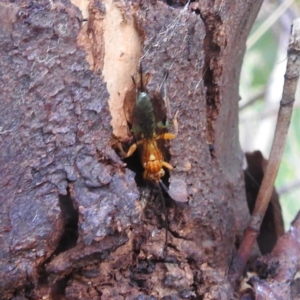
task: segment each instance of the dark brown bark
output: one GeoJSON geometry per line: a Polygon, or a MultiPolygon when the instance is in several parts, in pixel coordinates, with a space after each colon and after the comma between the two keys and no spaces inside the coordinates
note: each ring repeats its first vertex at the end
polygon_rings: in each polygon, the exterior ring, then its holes
{"type": "Polygon", "coordinates": [[[274,299],[279,300],[293,300],[299,299],[300,286],[300,282],[296,275],[300,267],[300,248],[299,244],[300,230],[300,214],[298,214],[293,222],[289,231],[284,235],[279,238],[271,254],[259,258],[256,262],[256,266],[257,276],[251,278],[249,283],[253,286],[253,289],[257,299],[272,300],[274,299]]]}
{"type": "MultiPolygon", "coordinates": [[[[118,109],[127,111],[135,100],[131,97],[134,87],[120,82],[116,95],[127,91],[121,103],[115,102],[110,93],[110,84],[116,82],[113,72],[107,75],[107,70],[113,70],[120,64],[120,60],[109,60],[104,49],[105,35],[110,23],[102,23],[110,12],[104,2],[94,1],[90,3],[88,23],[84,21],[79,10],[67,1],[41,2],[20,1],[0,3],[1,121],[1,186],[0,190],[1,204],[0,292],[2,299],[40,299],[45,296],[55,299],[173,299],[234,299],[234,291],[226,277],[235,249],[249,218],[243,183],[242,156],[238,140],[238,80],[247,36],[262,1],[194,1],[187,8],[179,1],[119,1],[113,5],[121,11],[124,26],[132,23],[143,49],[140,57],[134,59],[142,64],[143,71],[148,77],[147,91],[159,108],[162,104],[160,85],[168,72],[166,85],[172,113],[179,110],[179,136],[169,144],[170,162],[176,169],[170,172],[171,194],[179,192],[172,189],[172,183],[180,184],[183,195],[188,194],[188,203],[179,203],[167,198],[169,225],[168,257],[163,257],[164,223],[161,203],[155,192],[144,197],[147,187],[137,187],[133,172],[127,168],[110,145],[112,134],[123,140],[128,139],[126,121],[118,109]]],[[[128,83],[137,70],[133,69],[125,76],[128,83]]],[[[140,162],[134,158],[130,163],[133,168],[140,162]]]]}

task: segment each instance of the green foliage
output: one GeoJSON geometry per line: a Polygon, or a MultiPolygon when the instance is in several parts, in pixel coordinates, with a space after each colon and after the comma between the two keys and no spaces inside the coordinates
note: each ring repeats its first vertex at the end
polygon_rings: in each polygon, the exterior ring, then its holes
{"type": "Polygon", "coordinates": [[[289,130],[288,138],[283,158],[275,184],[280,189],[285,186],[290,186],[290,190],[286,193],[283,193],[280,198],[285,224],[286,229],[288,229],[290,223],[294,218],[300,208],[300,165],[300,107],[294,109],[292,120],[289,130]]]}
{"type": "MultiPolygon", "coordinates": [[[[244,61],[241,73],[240,90],[242,99],[241,103],[242,105],[259,93],[263,91],[253,104],[248,106],[240,112],[240,138],[243,150],[248,151],[261,150],[266,158],[268,157],[272,141],[275,128],[275,123],[266,124],[268,120],[275,119],[279,106],[279,100],[275,104],[266,103],[266,98],[270,99],[274,93],[270,93],[270,89],[277,87],[270,84],[270,76],[283,78],[284,73],[277,73],[274,71],[278,64],[285,63],[285,59],[278,59],[278,51],[284,46],[279,44],[284,40],[288,40],[289,31],[284,28],[278,20],[245,54],[244,61]],[[267,145],[259,145],[255,139],[259,135],[266,137],[264,142],[269,141],[267,145]],[[267,92],[269,97],[263,97],[267,92]]],[[[288,229],[290,223],[300,209],[300,111],[298,97],[296,94],[296,99],[295,108],[290,126],[287,143],[283,158],[276,182],[276,187],[279,192],[282,191],[280,198],[285,224],[285,228],[288,229]]],[[[269,11],[265,11],[266,15],[260,14],[260,20],[257,20],[251,32],[250,36],[259,29],[264,20],[270,15],[269,11]]]]}

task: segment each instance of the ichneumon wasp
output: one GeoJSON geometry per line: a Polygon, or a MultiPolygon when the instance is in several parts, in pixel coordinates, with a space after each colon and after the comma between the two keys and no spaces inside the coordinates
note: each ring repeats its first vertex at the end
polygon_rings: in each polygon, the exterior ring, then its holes
{"type": "Polygon", "coordinates": [[[172,165],[165,161],[162,153],[157,144],[157,140],[169,140],[174,139],[177,135],[177,123],[176,118],[174,121],[176,130],[175,134],[166,132],[161,134],[156,134],[156,130],[155,117],[153,111],[153,106],[151,101],[147,93],[141,92],[137,99],[134,113],[139,121],[137,125],[133,129],[134,132],[137,131],[141,134],[141,138],[138,141],[131,145],[126,155],[127,158],[132,155],[137,148],[141,145],[141,162],[144,169],[143,178],[150,181],[160,182],[162,177],[165,175],[164,167],[170,170],[173,169],[172,165]]]}
{"type": "Polygon", "coordinates": [[[165,191],[168,192],[168,188],[163,184],[162,179],[165,174],[164,168],[170,170],[174,169],[172,165],[165,161],[163,153],[158,144],[160,141],[169,140],[176,138],[178,131],[178,126],[177,119],[178,111],[173,118],[174,132],[175,133],[165,132],[168,125],[164,124],[161,122],[157,122],[153,104],[151,99],[144,89],[141,69],[140,72],[141,77],[140,82],[140,86],[139,90],[133,76],[132,79],[136,87],[137,93],[136,91],[137,97],[133,108],[132,119],[132,131],[135,138],[136,142],[130,146],[130,147],[126,154],[121,148],[124,157],[128,159],[138,148],[140,151],[140,157],[143,170],[143,179],[150,181],[157,185],[160,193],[165,214],[165,225],[166,229],[165,254],[167,247],[167,242],[168,222],[165,204],[165,202],[161,188],[161,185],[165,191]]]}

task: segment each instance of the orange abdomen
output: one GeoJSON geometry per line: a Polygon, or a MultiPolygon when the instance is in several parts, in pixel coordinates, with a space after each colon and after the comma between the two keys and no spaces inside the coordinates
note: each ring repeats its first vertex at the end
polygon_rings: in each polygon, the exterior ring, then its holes
{"type": "Polygon", "coordinates": [[[149,174],[150,175],[154,175],[159,173],[162,169],[163,158],[162,154],[157,145],[156,141],[153,137],[152,139],[144,139],[143,143],[142,164],[144,168],[149,174]]]}

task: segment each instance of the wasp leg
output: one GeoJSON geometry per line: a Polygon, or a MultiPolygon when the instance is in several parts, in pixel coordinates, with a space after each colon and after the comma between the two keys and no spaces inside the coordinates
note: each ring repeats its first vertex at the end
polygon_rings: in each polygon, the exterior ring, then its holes
{"type": "Polygon", "coordinates": [[[174,133],[176,137],[178,133],[178,123],[177,119],[179,112],[179,111],[178,109],[174,116],[173,120],[173,124],[175,133],[174,133]]]}
{"type": "Polygon", "coordinates": [[[156,137],[156,139],[170,140],[176,138],[176,135],[172,133],[166,133],[162,134],[156,137]]]}
{"type": "Polygon", "coordinates": [[[143,179],[147,179],[148,175],[148,171],[145,169],[143,173],[143,179]]]}
{"type": "Polygon", "coordinates": [[[156,139],[160,139],[169,140],[176,138],[178,133],[178,124],[177,117],[179,112],[178,110],[175,114],[175,115],[173,119],[174,133],[164,133],[162,134],[157,136],[156,139]]]}
{"type": "Polygon", "coordinates": [[[127,154],[126,153],[123,148],[122,143],[119,141],[117,141],[114,143],[120,152],[122,157],[122,158],[126,157],[127,154]]]}
{"type": "Polygon", "coordinates": [[[163,166],[170,170],[174,169],[172,168],[174,167],[170,164],[164,161],[162,163],[163,166]]]}
{"type": "Polygon", "coordinates": [[[129,157],[130,156],[134,153],[138,146],[138,145],[142,143],[142,141],[139,141],[131,145],[128,151],[125,155],[125,157],[129,157]]]}

